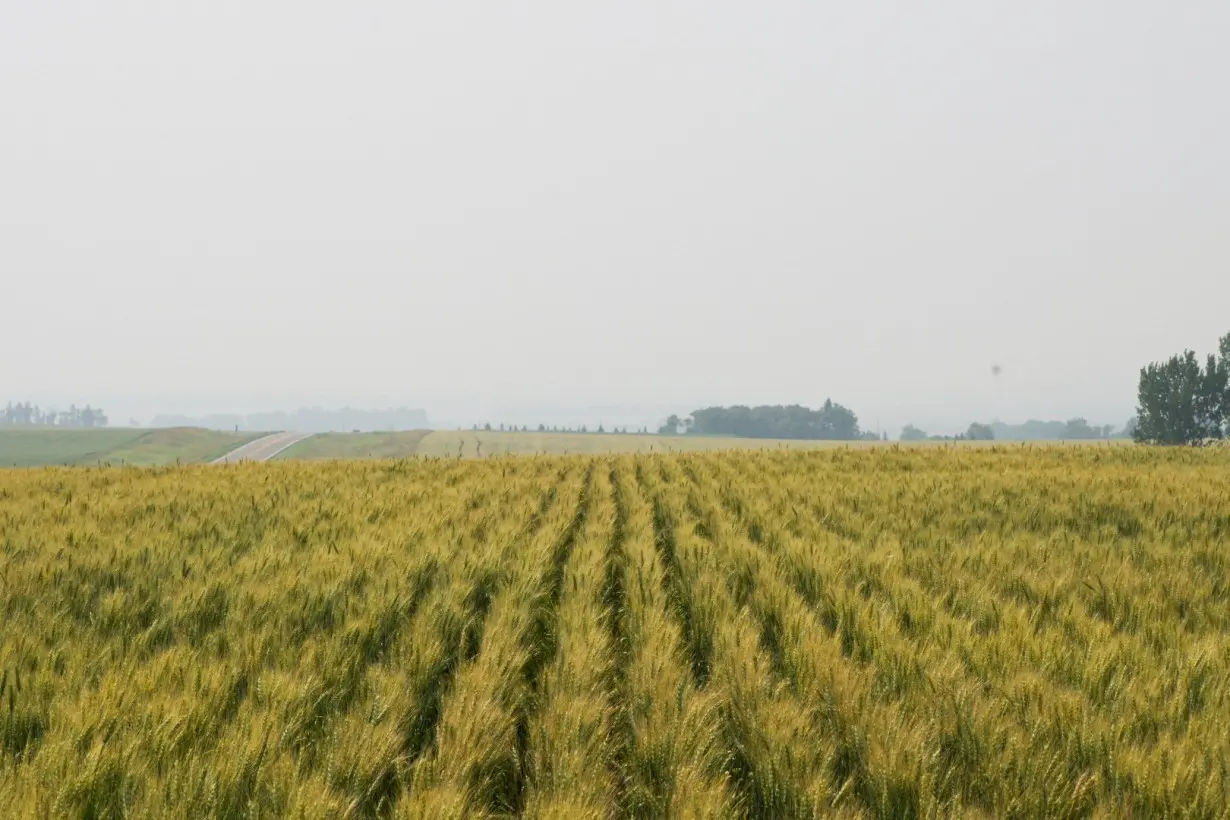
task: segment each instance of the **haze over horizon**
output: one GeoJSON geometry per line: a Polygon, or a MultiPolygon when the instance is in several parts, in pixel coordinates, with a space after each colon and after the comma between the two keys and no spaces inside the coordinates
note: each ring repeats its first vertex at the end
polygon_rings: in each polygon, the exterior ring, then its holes
{"type": "Polygon", "coordinates": [[[0,399],[104,403],[117,424],[139,413],[292,411],[303,405],[424,408],[439,423],[479,422],[482,414],[607,406],[687,411],[702,405],[841,402],[867,427],[958,429],[973,420],[1074,417],[1121,425],[1133,411],[1138,368],[1189,347],[1204,355],[1230,327],[1230,97],[1221,88],[1230,72],[1230,5],[1125,3],[933,4],[698,3],[367,3],[103,0],[34,4],[0,0],[0,289],[9,346],[0,360],[0,399]]]}
{"type": "MultiPolygon", "coordinates": [[[[398,397],[388,394],[347,396],[311,394],[226,395],[131,396],[102,394],[102,398],[50,394],[32,397],[33,402],[59,409],[89,401],[109,411],[112,426],[128,425],[145,426],[160,418],[185,416],[200,419],[209,416],[244,415],[285,412],[292,414],[302,408],[381,410],[403,408],[426,410],[431,428],[444,429],[490,423],[567,425],[657,427],[671,412],[683,416],[712,402],[701,401],[664,403],[543,403],[507,401],[502,403],[477,397],[436,397],[431,400],[409,396],[398,397]]],[[[992,413],[980,415],[950,405],[930,407],[915,404],[906,410],[882,415],[854,409],[864,430],[885,431],[894,439],[905,424],[914,424],[932,433],[950,434],[964,431],[971,420],[1020,424],[1030,419],[1061,420],[1083,415],[1093,424],[1110,423],[1119,429],[1132,413],[1132,408],[1094,413],[1068,412],[1062,405],[1032,416],[992,413]]],[[[736,399],[726,404],[749,404],[736,399]]]]}

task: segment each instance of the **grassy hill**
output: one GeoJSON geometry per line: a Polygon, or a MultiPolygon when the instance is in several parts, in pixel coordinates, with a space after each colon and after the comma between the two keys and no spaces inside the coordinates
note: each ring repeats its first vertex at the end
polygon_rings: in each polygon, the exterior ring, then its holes
{"type": "Polygon", "coordinates": [[[416,454],[423,439],[432,433],[427,430],[395,432],[341,433],[318,434],[291,446],[276,456],[273,460],[369,459],[392,458],[403,458],[416,454]]]}
{"type": "Polygon", "coordinates": [[[160,464],[208,462],[220,457],[236,448],[266,434],[247,432],[236,433],[196,428],[169,428],[147,431],[131,445],[117,448],[109,452],[104,460],[114,464],[120,463],[139,466],[160,464]]]}
{"type": "Polygon", "coordinates": [[[234,448],[261,435],[257,433],[231,433],[195,428],[173,428],[153,430],[125,428],[51,428],[24,427],[20,428],[0,428],[0,467],[23,467],[104,463],[117,464],[148,465],[207,461],[222,455],[234,448]]]}

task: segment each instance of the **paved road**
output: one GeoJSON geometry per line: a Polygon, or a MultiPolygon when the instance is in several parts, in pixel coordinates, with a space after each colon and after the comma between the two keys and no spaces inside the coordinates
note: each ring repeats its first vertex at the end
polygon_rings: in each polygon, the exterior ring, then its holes
{"type": "Polygon", "coordinates": [[[292,445],[309,437],[312,434],[281,432],[262,437],[239,447],[221,458],[214,460],[214,464],[232,463],[242,461],[267,461],[292,445]]]}

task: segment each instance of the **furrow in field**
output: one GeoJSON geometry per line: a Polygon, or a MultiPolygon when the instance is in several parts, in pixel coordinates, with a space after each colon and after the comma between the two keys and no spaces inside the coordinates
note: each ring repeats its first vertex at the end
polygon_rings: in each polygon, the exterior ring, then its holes
{"type": "Polygon", "coordinates": [[[452,538],[439,544],[444,556],[435,593],[425,605],[413,628],[369,678],[365,698],[340,718],[327,746],[333,754],[322,769],[331,790],[348,798],[340,804],[352,816],[368,816],[387,811],[403,789],[408,767],[431,745],[440,713],[440,706],[459,664],[467,655],[476,652],[493,595],[512,557],[511,551],[489,551],[488,543],[516,543],[532,531],[547,494],[545,476],[535,476],[531,481],[508,484],[493,498],[488,491],[467,499],[467,513],[458,519],[469,522],[452,538]]]}
{"type": "Polygon", "coordinates": [[[587,496],[589,514],[576,538],[576,544],[558,579],[551,579],[552,592],[560,601],[552,624],[544,624],[555,636],[553,653],[543,653],[541,673],[529,670],[529,684],[538,694],[526,716],[522,811],[532,817],[583,818],[605,818],[611,815],[614,804],[609,687],[612,679],[612,647],[604,610],[605,559],[615,517],[609,480],[601,462],[595,462],[587,496]]]}
{"type": "Polygon", "coordinates": [[[654,496],[660,527],[671,535],[683,582],[691,589],[696,606],[711,614],[699,621],[711,625],[711,688],[720,705],[721,737],[727,751],[727,769],[739,799],[739,811],[747,816],[807,817],[846,810],[828,777],[834,763],[832,739],[819,730],[821,723],[817,710],[796,698],[776,672],[772,652],[766,652],[754,613],[737,601],[730,584],[728,554],[732,548],[724,522],[699,505],[690,493],[688,482],[675,473],[672,461],[660,460],[656,476],[647,470],[647,488],[654,496]]]}
{"type": "MultiPolygon", "coordinates": [[[[313,638],[300,650],[305,659],[291,675],[263,681],[270,707],[247,720],[278,740],[262,746],[258,771],[278,766],[288,747],[294,753],[301,779],[299,788],[285,799],[288,814],[304,810],[374,817],[396,796],[405,762],[418,754],[430,739],[431,715],[440,689],[447,684],[449,660],[480,626],[488,589],[500,568],[467,560],[492,529],[502,527],[510,534],[531,519],[543,487],[531,483],[509,488],[502,499],[514,513],[501,522],[486,503],[497,504],[488,487],[467,482],[459,484],[455,505],[433,518],[434,528],[414,532],[409,543],[418,546],[411,553],[427,570],[384,580],[395,580],[389,602],[372,609],[372,616],[318,646],[313,638]]],[[[253,751],[238,737],[238,760],[253,751]]]]}
{"type": "Polygon", "coordinates": [[[517,705],[515,734],[518,760],[512,792],[512,805],[519,814],[525,809],[533,756],[531,745],[531,728],[537,721],[545,695],[543,674],[559,655],[561,632],[571,625],[566,622],[561,623],[560,603],[563,597],[567,568],[575,551],[578,539],[589,523],[593,504],[595,462],[589,462],[572,519],[556,541],[548,565],[538,581],[528,628],[521,633],[521,641],[526,653],[526,661],[522,670],[525,688],[517,705]]]}
{"type": "Polygon", "coordinates": [[[711,673],[714,621],[716,615],[709,602],[698,597],[696,589],[688,582],[681,564],[674,530],[669,511],[658,494],[652,491],[654,479],[642,463],[638,463],[636,474],[639,487],[652,500],[654,543],[663,567],[662,587],[668,604],[680,628],[694,680],[699,689],[707,686],[711,673]]]}
{"type": "Polygon", "coordinates": [[[627,744],[620,751],[622,762],[617,812],[620,817],[673,816],[724,817],[733,813],[735,797],[727,774],[728,754],[721,737],[719,702],[711,693],[699,689],[691,673],[688,649],[673,606],[664,591],[668,586],[667,573],[658,549],[653,504],[642,488],[643,477],[637,475],[640,459],[620,459],[612,481],[625,516],[621,548],[608,563],[610,578],[608,589],[622,591],[626,603],[620,621],[627,651],[620,695],[626,708],[620,730],[627,744]]]}
{"type": "Polygon", "coordinates": [[[543,604],[549,605],[551,585],[569,551],[587,504],[585,472],[573,469],[565,476],[553,502],[539,517],[535,534],[518,547],[509,574],[493,596],[479,651],[461,664],[441,707],[432,750],[411,768],[409,793],[395,807],[399,815],[421,817],[477,816],[515,811],[520,800],[523,760],[518,735],[534,695],[533,679],[526,674],[541,667],[542,642],[527,646],[527,639],[541,637],[543,604]]]}
{"type": "Polygon", "coordinates": [[[629,760],[634,740],[630,711],[629,669],[634,656],[629,643],[627,613],[629,599],[627,587],[628,571],[628,557],[625,547],[628,531],[628,505],[618,471],[618,462],[611,460],[606,477],[611,499],[611,526],[602,561],[601,622],[606,632],[606,644],[609,655],[605,665],[607,673],[606,688],[608,703],[606,764],[612,788],[613,816],[622,816],[627,813],[629,760]]]}
{"type": "MultiPolygon", "coordinates": [[[[748,608],[758,627],[760,646],[808,719],[812,731],[827,753],[812,764],[808,776],[828,780],[828,810],[862,811],[878,817],[911,817],[926,813],[919,787],[922,751],[902,741],[885,748],[883,740],[901,737],[902,725],[891,706],[875,701],[875,680],[868,670],[849,664],[847,649],[836,634],[847,615],[838,605],[832,604],[832,622],[808,605],[829,596],[821,580],[807,589],[807,599],[786,581],[788,577],[746,534],[740,517],[752,505],[751,492],[722,499],[730,490],[722,487],[723,478],[710,475],[692,462],[684,461],[680,472],[692,479],[686,490],[687,504],[714,551],[714,560],[723,565],[727,586],[739,606],[748,608]]],[[[951,803],[933,802],[928,810],[942,813],[958,810],[951,803]]]]}

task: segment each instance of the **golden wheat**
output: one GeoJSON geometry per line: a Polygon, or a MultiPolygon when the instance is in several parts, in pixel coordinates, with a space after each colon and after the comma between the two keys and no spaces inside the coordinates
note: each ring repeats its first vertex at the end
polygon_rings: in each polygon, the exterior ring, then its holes
{"type": "Polygon", "coordinates": [[[0,470],[0,817],[569,817],[1225,817],[1230,816],[1230,455],[1224,450],[999,447],[878,449],[258,465],[183,468],[0,470]]]}

